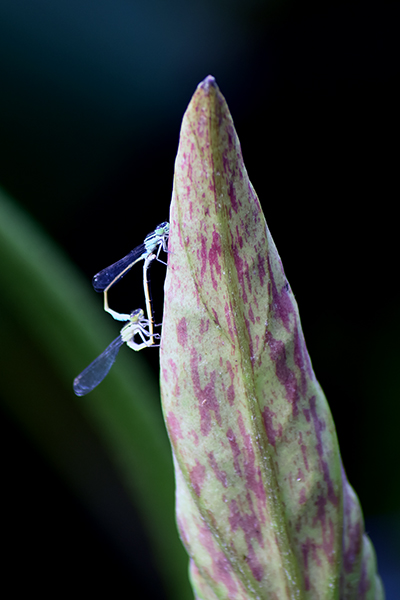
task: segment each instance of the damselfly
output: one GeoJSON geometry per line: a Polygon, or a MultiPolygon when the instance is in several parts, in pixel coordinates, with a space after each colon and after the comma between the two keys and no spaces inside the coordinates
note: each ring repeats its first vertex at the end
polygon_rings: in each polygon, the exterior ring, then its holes
{"type": "Polygon", "coordinates": [[[154,337],[159,335],[150,333],[146,328],[150,325],[149,320],[144,318],[144,313],[142,309],[136,309],[129,316],[129,322],[121,329],[120,334],[94,361],[75,378],[73,386],[75,394],[79,396],[85,395],[94,389],[107,375],[116,359],[121,346],[125,343],[133,350],[138,351],[146,347],[154,345],[154,337]],[[133,340],[137,334],[143,340],[139,344],[133,340]]]}
{"type": "Polygon", "coordinates": [[[143,243],[135,248],[128,254],[120,260],[99,272],[93,278],[93,287],[98,292],[104,292],[104,310],[109,313],[117,320],[126,320],[126,314],[118,313],[109,308],[108,301],[108,290],[119,280],[138,262],[147,258],[153,254],[158,261],[166,264],[158,258],[161,250],[168,251],[167,245],[169,233],[169,222],[162,222],[154,231],[147,235],[143,243]]]}

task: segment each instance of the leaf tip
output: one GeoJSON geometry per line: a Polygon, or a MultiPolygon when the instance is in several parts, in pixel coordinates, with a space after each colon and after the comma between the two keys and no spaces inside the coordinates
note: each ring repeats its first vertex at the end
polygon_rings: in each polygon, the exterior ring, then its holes
{"type": "Polygon", "coordinates": [[[217,89],[218,87],[216,81],[216,80],[212,75],[208,75],[197,87],[203,89],[206,93],[211,89],[209,88],[213,88],[217,89]]]}

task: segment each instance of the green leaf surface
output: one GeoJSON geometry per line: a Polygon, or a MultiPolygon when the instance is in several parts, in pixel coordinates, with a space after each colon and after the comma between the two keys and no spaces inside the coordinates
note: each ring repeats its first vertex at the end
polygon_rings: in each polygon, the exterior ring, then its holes
{"type": "Polygon", "coordinates": [[[176,164],[170,216],[169,262],[166,282],[161,359],[161,383],[163,410],[174,454],[177,491],[177,518],[181,536],[191,559],[191,579],[197,598],[258,599],[383,598],[382,586],[376,572],[373,549],[364,532],[360,505],[342,470],[336,433],[328,404],[314,374],[303,337],[298,308],[254,190],[248,178],[231,115],[213,77],[209,76],[199,85],[184,115],[176,164]]]}

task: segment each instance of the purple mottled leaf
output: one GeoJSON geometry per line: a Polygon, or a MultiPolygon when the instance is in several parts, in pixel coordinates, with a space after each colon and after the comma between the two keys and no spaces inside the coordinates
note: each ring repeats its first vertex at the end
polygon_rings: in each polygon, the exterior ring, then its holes
{"type": "Polygon", "coordinates": [[[259,203],[244,166],[240,146],[228,107],[212,76],[200,83],[184,116],[177,158],[170,218],[169,265],[165,288],[165,301],[161,355],[161,381],[163,408],[174,456],[176,476],[177,518],[181,537],[189,555],[191,579],[197,598],[218,599],[379,599],[384,598],[370,542],[364,533],[360,505],[342,470],[336,432],[327,402],[314,374],[304,341],[297,306],[259,203]]]}

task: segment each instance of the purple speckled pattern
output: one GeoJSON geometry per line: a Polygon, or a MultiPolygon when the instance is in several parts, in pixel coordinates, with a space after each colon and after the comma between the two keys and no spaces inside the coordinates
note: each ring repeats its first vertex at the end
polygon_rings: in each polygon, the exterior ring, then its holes
{"type": "Polygon", "coordinates": [[[241,600],[250,599],[382,599],[383,595],[371,545],[364,533],[360,505],[342,470],[335,428],[326,399],[315,377],[304,340],[297,306],[259,203],[244,166],[240,145],[227,104],[211,75],[199,85],[184,115],[176,164],[170,215],[170,231],[161,352],[161,386],[163,410],[173,452],[176,477],[176,506],[179,531],[190,558],[190,574],[196,598],[241,600]]]}

